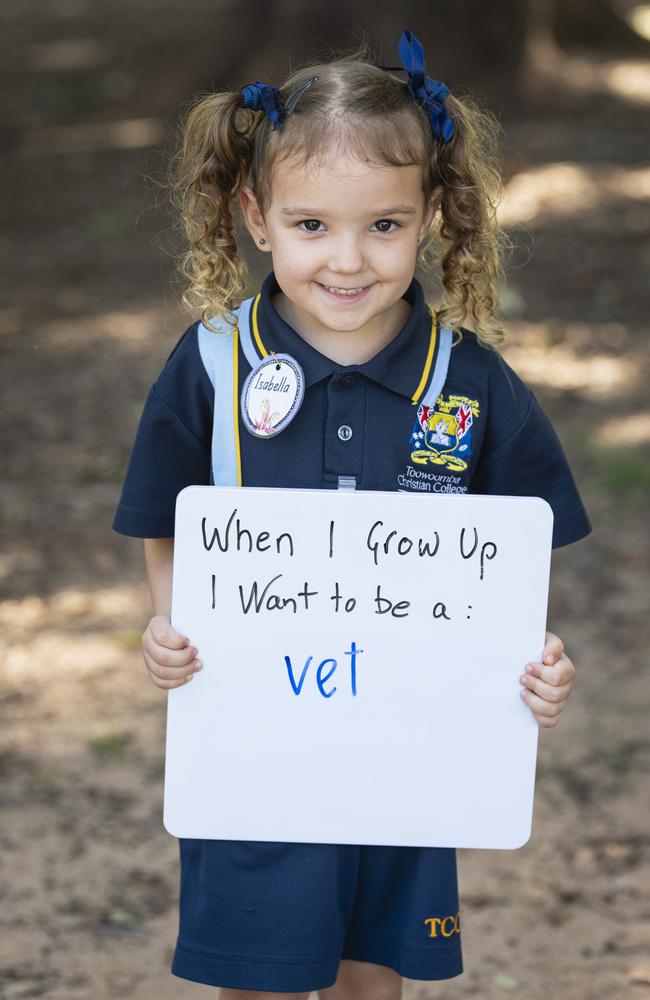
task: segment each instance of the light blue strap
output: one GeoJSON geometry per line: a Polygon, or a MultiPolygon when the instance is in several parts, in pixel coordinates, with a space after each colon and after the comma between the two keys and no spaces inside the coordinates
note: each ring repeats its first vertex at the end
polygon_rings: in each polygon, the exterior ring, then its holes
{"type": "Polygon", "coordinates": [[[233,361],[233,343],[234,329],[221,317],[212,317],[210,321],[220,332],[213,332],[200,323],[198,329],[198,344],[202,362],[214,388],[214,412],[211,453],[211,477],[214,485],[237,486],[237,471],[235,429],[233,419],[234,410],[233,361]]]}
{"type": "Polygon", "coordinates": [[[252,297],[243,301],[239,309],[239,331],[240,339],[244,353],[251,369],[255,368],[259,362],[260,358],[253,342],[251,331],[251,323],[250,319],[251,309],[254,298],[252,297]]]}
{"type": "Polygon", "coordinates": [[[438,398],[445,384],[450,360],[453,335],[452,330],[444,328],[439,331],[440,340],[435,365],[427,388],[421,400],[423,404],[433,409],[438,398]]]}

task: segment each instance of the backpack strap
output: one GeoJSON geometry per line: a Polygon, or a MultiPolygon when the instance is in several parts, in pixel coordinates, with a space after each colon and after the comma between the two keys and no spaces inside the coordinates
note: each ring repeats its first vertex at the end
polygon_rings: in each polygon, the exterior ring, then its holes
{"type": "Polygon", "coordinates": [[[443,389],[446,381],[451,355],[453,336],[453,330],[446,328],[441,328],[436,320],[435,327],[432,322],[430,343],[421,382],[412,399],[414,404],[423,404],[432,409],[443,389]],[[427,388],[422,391],[423,382],[427,388]]]}
{"type": "Polygon", "coordinates": [[[260,294],[256,296],[244,300],[239,308],[239,321],[238,325],[242,348],[251,369],[255,368],[261,359],[260,352],[262,357],[267,355],[263,348],[259,353],[253,341],[252,330],[253,325],[252,320],[256,319],[257,307],[259,302],[260,294]]]}
{"type": "Polygon", "coordinates": [[[439,345],[436,360],[429,383],[422,399],[423,404],[433,408],[444,387],[446,381],[451,354],[453,335],[452,329],[444,328],[439,330],[439,345]]]}
{"type": "MultiPolygon", "coordinates": [[[[211,317],[210,322],[220,332],[212,332],[200,321],[198,329],[198,345],[202,361],[214,389],[214,411],[211,450],[211,480],[214,485],[241,486],[241,461],[239,441],[238,358],[239,327],[233,327],[222,317],[211,317]]],[[[238,308],[233,313],[238,314],[238,308]]]]}

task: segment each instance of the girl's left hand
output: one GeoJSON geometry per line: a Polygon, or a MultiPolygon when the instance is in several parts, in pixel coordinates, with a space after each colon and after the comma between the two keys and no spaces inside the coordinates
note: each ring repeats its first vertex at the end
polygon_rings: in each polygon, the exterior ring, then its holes
{"type": "Polygon", "coordinates": [[[572,688],[575,671],[574,665],[565,653],[563,643],[559,637],[547,631],[542,658],[544,663],[530,663],[526,665],[526,672],[520,678],[520,682],[523,686],[521,696],[531,710],[535,718],[542,727],[550,728],[556,725],[572,688]]]}

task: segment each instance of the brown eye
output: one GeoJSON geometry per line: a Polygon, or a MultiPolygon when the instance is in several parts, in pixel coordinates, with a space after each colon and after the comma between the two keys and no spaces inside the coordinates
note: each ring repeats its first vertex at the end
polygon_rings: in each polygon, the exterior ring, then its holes
{"type": "Polygon", "coordinates": [[[311,232],[317,232],[318,228],[317,227],[321,224],[319,220],[311,219],[309,220],[304,220],[299,223],[298,222],[298,226],[303,226],[309,227],[304,231],[311,232]],[[311,223],[315,224],[315,228],[311,228],[311,223]]]}
{"type": "MultiPolygon", "coordinates": [[[[391,220],[383,219],[385,220],[380,220],[374,225],[378,226],[386,225],[391,226],[395,226],[399,228],[400,224],[391,220]]],[[[393,232],[396,230],[383,229],[379,229],[380,232],[385,233],[393,232]]]]}

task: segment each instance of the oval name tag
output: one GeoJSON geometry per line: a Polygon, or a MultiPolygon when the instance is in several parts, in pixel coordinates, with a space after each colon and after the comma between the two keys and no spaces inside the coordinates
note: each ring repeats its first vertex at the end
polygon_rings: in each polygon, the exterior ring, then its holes
{"type": "Polygon", "coordinates": [[[298,362],[287,354],[276,354],[266,358],[250,372],[245,381],[241,396],[241,408],[243,421],[250,433],[257,437],[268,438],[280,432],[293,420],[301,405],[304,397],[304,373],[298,362]]]}

